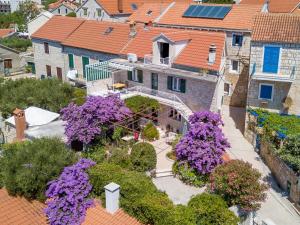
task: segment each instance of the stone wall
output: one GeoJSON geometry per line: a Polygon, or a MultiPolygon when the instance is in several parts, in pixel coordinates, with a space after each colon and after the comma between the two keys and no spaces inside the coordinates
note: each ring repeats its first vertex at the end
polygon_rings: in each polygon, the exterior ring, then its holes
{"type": "Polygon", "coordinates": [[[284,191],[288,191],[288,181],[291,184],[290,189],[289,199],[293,202],[294,202],[296,207],[300,210],[300,179],[293,170],[286,165],[283,161],[274,154],[271,145],[266,142],[262,141],[260,150],[260,154],[271,171],[279,185],[284,191]]]}
{"type": "MultiPolygon", "coordinates": [[[[300,114],[300,100],[299,96],[300,90],[300,45],[292,44],[277,44],[277,46],[281,46],[280,60],[279,65],[279,71],[278,76],[283,75],[291,75],[294,71],[295,75],[295,80],[292,82],[272,81],[262,80],[251,80],[249,85],[248,98],[247,102],[250,107],[263,107],[271,111],[276,112],[282,112],[292,114],[300,114]],[[263,100],[263,101],[258,98],[259,92],[259,84],[261,83],[274,84],[274,97],[272,101],[263,100]],[[287,96],[291,97],[293,102],[291,106],[288,111],[284,111],[282,103],[287,96]]],[[[274,45],[274,43],[261,43],[253,42],[251,48],[250,73],[252,72],[255,63],[255,73],[262,73],[263,64],[264,46],[267,45],[274,45]]]]}

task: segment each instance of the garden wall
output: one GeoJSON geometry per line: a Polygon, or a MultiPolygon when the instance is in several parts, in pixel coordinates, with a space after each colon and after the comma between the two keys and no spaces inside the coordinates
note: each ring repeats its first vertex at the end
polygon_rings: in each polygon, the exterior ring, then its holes
{"type": "Polygon", "coordinates": [[[272,146],[268,143],[264,141],[262,141],[260,149],[260,154],[271,171],[280,187],[284,190],[284,191],[289,192],[289,196],[288,196],[291,201],[294,202],[298,210],[300,210],[300,178],[298,178],[297,174],[283,162],[280,158],[276,156],[273,152],[272,146]]]}

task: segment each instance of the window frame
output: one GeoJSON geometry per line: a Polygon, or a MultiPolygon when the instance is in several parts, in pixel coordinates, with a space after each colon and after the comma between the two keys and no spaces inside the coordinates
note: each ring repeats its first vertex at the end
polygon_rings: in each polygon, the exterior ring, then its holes
{"type": "Polygon", "coordinates": [[[181,92],[180,87],[180,78],[178,77],[174,77],[173,75],[172,80],[172,90],[174,91],[181,92]],[[173,84],[175,84],[174,80],[175,81],[176,79],[176,85],[173,84]]]}
{"type": "Polygon", "coordinates": [[[12,63],[13,65],[13,60],[11,58],[7,58],[3,60],[3,63],[4,69],[12,69],[13,68],[12,63]],[[10,67],[6,67],[7,63],[9,66],[10,67]]]}
{"type": "Polygon", "coordinates": [[[70,53],[68,53],[68,65],[70,70],[71,68],[71,70],[75,68],[74,54],[70,53]],[[72,59],[73,67],[70,66],[70,56],[72,56],[72,59]]]}
{"type": "Polygon", "coordinates": [[[260,83],[259,86],[258,99],[261,100],[273,101],[274,95],[274,84],[266,83],[260,83]],[[272,87],[271,99],[263,98],[261,98],[261,90],[262,86],[268,86],[272,87]]]}
{"type": "Polygon", "coordinates": [[[240,72],[240,64],[239,60],[232,59],[231,61],[230,59],[230,73],[239,74],[240,72]],[[234,70],[233,67],[233,63],[234,61],[237,62],[237,70],[234,70]]]}
{"type": "Polygon", "coordinates": [[[83,16],[88,16],[88,8],[84,7],[82,8],[83,10],[83,16]]]}
{"type": "Polygon", "coordinates": [[[47,42],[43,42],[44,48],[44,53],[46,54],[50,54],[49,43],[47,42]]]}
{"type": "Polygon", "coordinates": [[[263,52],[261,66],[262,64],[261,68],[261,72],[265,74],[272,74],[279,75],[281,70],[281,66],[282,50],[282,46],[280,45],[273,44],[275,45],[269,44],[265,44],[267,45],[263,45],[263,52]],[[264,66],[265,52],[265,48],[268,47],[278,47],[279,49],[278,65],[277,73],[264,72],[264,66]]]}
{"type": "Polygon", "coordinates": [[[224,90],[224,96],[231,96],[232,92],[231,94],[231,90],[232,84],[228,82],[224,82],[224,87],[223,92],[224,90]],[[225,90],[225,85],[228,85],[228,92],[226,91],[225,90]]]}
{"type": "Polygon", "coordinates": [[[101,17],[102,15],[102,9],[101,8],[96,8],[97,16],[97,17],[101,17]]]}
{"type": "Polygon", "coordinates": [[[234,33],[232,34],[232,38],[231,45],[234,47],[242,47],[243,46],[244,36],[242,33],[234,33]],[[241,36],[242,39],[241,44],[235,44],[233,43],[234,37],[235,36],[241,36]]]}

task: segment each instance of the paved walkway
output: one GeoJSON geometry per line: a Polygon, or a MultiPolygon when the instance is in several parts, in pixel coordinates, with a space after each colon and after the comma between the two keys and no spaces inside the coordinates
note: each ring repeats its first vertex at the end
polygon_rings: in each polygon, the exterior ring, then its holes
{"type": "Polygon", "coordinates": [[[270,188],[267,193],[268,196],[266,202],[263,203],[261,209],[256,213],[260,219],[264,219],[269,218],[277,224],[275,225],[300,225],[300,216],[297,214],[292,205],[284,196],[274,180],[268,167],[264,163],[259,156],[254,150],[253,146],[243,137],[243,126],[245,112],[243,109],[235,108],[231,107],[230,110],[228,107],[224,107],[223,112],[223,120],[225,125],[223,130],[231,145],[231,149],[229,150],[229,154],[231,158],[241,159],[250,162],[253,166],[253,167],[258,169],[268,181],[270,188]]]}

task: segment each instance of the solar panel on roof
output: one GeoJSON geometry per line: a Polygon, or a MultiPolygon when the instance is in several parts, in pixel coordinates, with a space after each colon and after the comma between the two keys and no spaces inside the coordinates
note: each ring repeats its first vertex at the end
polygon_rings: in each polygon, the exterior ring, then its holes
{"type": "Polygon", "coordinates": [[[204,18],[220,19],[224,19],[226,15],[230,12],[231,8],[231,6],[218,6],[200,5],[192,5],[184,12],[183,17],[187,17],[204,18]]]}

